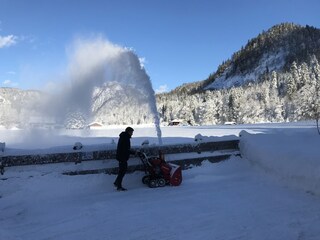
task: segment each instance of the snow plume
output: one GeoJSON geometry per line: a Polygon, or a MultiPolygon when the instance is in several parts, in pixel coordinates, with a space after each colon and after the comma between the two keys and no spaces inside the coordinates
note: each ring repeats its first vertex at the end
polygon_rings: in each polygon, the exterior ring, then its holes
{"type": "MultiPolygon", "coordinates": [[[[76,40],[72,47],[68,49],[69,57],[69,63],[67,75],[68,79],[66,85],[59,87],[63,89],[55,99],[50,101],[54,106],[50,108],[53,112],[56,118],[60,120],[65,120],[66,116],[71,112],[76,112],[84,117],[88,121],[93,121],[93,93],[97,88],[101,88],[112,85],[111,83],[116,83],[117,85],[132,89],[134,91],[125,91],[127,96],[138,101],[138,106],[147,104],[154,118],[159,144],[161,144],[161,136],[160,123],[155,100],[154,91],[151,84],[150,79],[137,56],[132,50],[113,44],[100,36],[92,39],[80,39],[76,40]]],[[[115,102],[120,104],[122,100],[120,97],[115,102]]],[[[131,109],[130,105],[125,108],[131,109]]]]}

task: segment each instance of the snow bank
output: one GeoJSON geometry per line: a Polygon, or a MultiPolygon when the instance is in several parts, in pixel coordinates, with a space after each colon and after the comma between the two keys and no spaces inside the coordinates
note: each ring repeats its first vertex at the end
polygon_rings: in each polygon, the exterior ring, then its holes
{"type": "Polygon", "coordinates": [[[250,134],[245,131],[240,132],[240,151],[243,157],[247,159],[251,164],[280,179],[290,186],[298,187],[308,192],[320,195],[320,138],[315,129],[301,129],[300,131],[284,130],[275,131],[265,134],[250,134]]]}
{"type": "Polygon", "coordinates": [[[214,136],[204,136],[199,133],[196,136],[195,134],[194,141],[198,143],[207,142],[212,142],[216,141],[214,142],[222,141],[237,140],[238,138],[237,136],[233,135],[227,135],[222,137],[214,136]]]}

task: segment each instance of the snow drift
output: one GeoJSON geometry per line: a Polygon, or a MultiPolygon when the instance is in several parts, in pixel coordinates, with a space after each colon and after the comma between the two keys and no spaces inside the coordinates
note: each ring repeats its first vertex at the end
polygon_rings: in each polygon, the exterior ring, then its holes
{"type": "Polygon", "coordinates": [[[277,178],[286,183],[287,185],[297,187],[311,193],[319,195],[320,193],[320,138],[315,129],[303,129],[299,130],[274,130],[265,134],[250,134],[245,131],[240,131],[240,151],[243,157],[249,161],[252,165],[277,178]]]}

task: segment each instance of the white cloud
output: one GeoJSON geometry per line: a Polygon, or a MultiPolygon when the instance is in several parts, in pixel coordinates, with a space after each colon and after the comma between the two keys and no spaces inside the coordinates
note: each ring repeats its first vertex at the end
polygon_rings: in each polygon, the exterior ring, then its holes
{"type": "Polygon", "coordinates": [[[7,79],[3,81],[3,85],[7,86],[8,87],[14,87],[18,86],[18,83],[14,82],[10,81],[12,80],[7,79]]]}
{"type": "Polygon", "coordinates": [[[8,47],[13,45],[17,43],[17,39],[19,38],[13,35],[9,35],[7,36],[0,36],[0,48],[8,47]]]}
{"type": "Polygon", "coordinates": [[[167,92],[168,90],[168,86],[166,85],[163,85],[159,86],[159,88],[154,91],[157,93],[157,94],[167,92]]]}

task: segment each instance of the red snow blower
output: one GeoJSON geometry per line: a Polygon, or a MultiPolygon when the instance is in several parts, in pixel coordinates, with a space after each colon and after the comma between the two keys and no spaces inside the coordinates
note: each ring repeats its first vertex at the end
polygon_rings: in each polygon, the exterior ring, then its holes
{"type": "Polygon", "coordinates": [[[165,162],[164,155],[159,151],[159,157],[149,157],[143,152],[138,152],[138,156],[139,156],[145,168],[146,175],[142,178],[142,182],[152,188],[160,187],[164,187],[165,185],[178,186],[182,183],[182,171],[180,166],[173,164],[165,162]]]}

